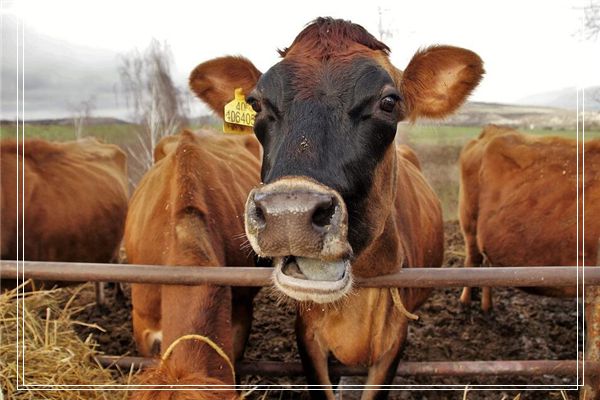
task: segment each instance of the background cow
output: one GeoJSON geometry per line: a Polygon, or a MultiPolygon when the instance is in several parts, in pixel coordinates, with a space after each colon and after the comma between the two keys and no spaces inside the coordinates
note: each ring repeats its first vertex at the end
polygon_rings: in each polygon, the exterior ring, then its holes
{"type": "MultiPolygon", "coordinates": [[[[404,72],[395,68],[388,59],[389,48],[356,24],[329,18],[319,18],[305,28],[288,48],[280,52],[283,60],[261,75],[249,61],[234,57],[222,57],[199,65],[192,74],[191,87],[220,115],[235,87],[242,87],[257,114],[254,130],[264,149],[261,177],[264,184],[251,192],[246,205],[246,231],[252,247],[260,257],[273,257],[275,272],[273,278],[278,289],[291,298],[301,301],[297,322],[298,345],[309,383],[330,385],[327,363],[328,355],[332,354],[345,365],[369,365],[367,384],[374,385],[362,398],[383,398],[388,394],[377,387],[392,382],[407,330],[407,313],[398,311],[401,306],[394,298],[395,290],[352,287],[353,277],[369,277],[395,272],[403,267],[437,267],[441,265],[443,254],[442,218],[439,201],[417,167],[416,158],[402,150],[398,153],[393,143],[398,121],[422,117],[442,117],[456,110],[478,83],[483,73],[482,60],[472,51],[448,46],[436,46],[417,52],[404,72]]],[[[400,289],[399,298],[409,311],[415,310],[431,292],[424,289],[400,289]]],[[[332,390],[309,392],[315,398],[333,398],[332,390]]]]}
{"type": "MultiPolygon", "coordinates": [[[[464,147],[460,157],[461,181],[459,199],[459,217],[467,252],[464,266],[471,267],[485,263],[491,266],[553,266],[596,265],[598,243],[600,233],[600,178],[600,140],[586,141],[584,154],[582,143],[578,151],[576,140],[557,137],[541,137],[521,134],[511,129],[488,125],[479,137],[471,141],[464,147]],[[581,212],[577,221],[578,205],[582,212],[585,200],[585,215],[581,212]],[[584,156],[586,169],[584,182],[582,161],[584,156]],[[578,249],[578,222],[580,243],[578,249]],[[579,156],[579,171],[577,162],[579,156]]],[[[522,288],[528,292],[559,297],[573,297],[576,293],[576,287],[564,288],[522,288]]],[[[483,310],[491,308],[491,292],[486,288],[482,300],[483,310]]],[[[470,289],[465,287],[461,300],[465,303],[470,302],[470,289]]]]}
{"type": "MultiPolygon", "coordinates": [[[[210,135],[201,136],[185,131],[179,135],[163,138],[155,150],[155,165],[144,177],[132,197],[128,214],[124,239],[128,261],[134,264],[197,266],[253,265],[253,256],[245,244],[243,221],[244,202],[250,189],[259,182],[259,146],[254,136],[230,137],[210,135]]],[[[134,335],[139,351],[147,356],[161,348],[162,354],[176,339],[189,334],[199,334],[207,336],[220,346],[232,360],[242,356],[251,325],[253,289],[204,286],[145,285],[136,283],[132,288],[133,320],[134,335]]],[[[234,384],[229,367],[211,348],[195,340],[186,340],[177,345],[158,371],[150,372],[145,382],[155,384],[178,383],[200,384],[210,383],[215,379],[226,384],[234,384]]],[[[172,393],[165,391],[144,391],[137,394],[140,398],[171,398],[172,393]]],[[[185,398],[202,398],[207,392],[189,392],[185,398]]],[[[185,392],[173,392],[183,397],[185,392]]]]}
{"type": "MultiPolygon", "coordinates": [[[[3,140],[0,145],[2,174],[1,206],[1,245],[2,259],[23,259],[31,261],[97,262],[102,263],[116,261],[124,227],[128,199],[126,155],[115,145],[101,143],[95,139],[89,137],[76,141],[59,143],[40,140],[27,140],[21,143],[11,140],[3,140]],[[23,251],[17,248],[17,231],[24,234],[23,251]],[[20,194],[23,188],[23,203],[17,207],[17,198],[20,194]]],[[[48,286],[52,286],[54,282],[44,282],[48,286]]],[[[4,281],[3,286],[11,283],[4,281]]]]}
{"type": "MultiPolygon", "coordinates": [[[[508,128],[487,125],[479,137],[464,145],[460,158],[461,180],[459,200],[459,217],[467,251],[465,267],[490,266],[598,266],[598,250],[600,235],[600,140],[591,140],[577,144],[577,140],[558,137],[544,137],[525,135],[508,128]],[[582,171],[585,159],[585,177],[582,171]]],[[[593,321],[600,321],[600,307],[591,305],[599,302],[591,296],[587,296],[588,339],[598,346],[600,330],[591,331],[593,321]]],[[[574,297],[578,291],[575,287],[539,288],[521,288],[530,293],[560,297],[574,297]]],[[[492,308],[491,288],[482,288],[482,308],[486,311],[492,308]]],[[[460,300],[467,305],[471,300],[471,288],[464,288],[460,300]]],[[[593,351],[598,358],[599,350],[588,346],[588,351],[593,351]]],[[[600,386],[600,377],[594,377],[596,386],[600,386]]],[[[590,294],[598,290],[590,288],[590,294]]]]}

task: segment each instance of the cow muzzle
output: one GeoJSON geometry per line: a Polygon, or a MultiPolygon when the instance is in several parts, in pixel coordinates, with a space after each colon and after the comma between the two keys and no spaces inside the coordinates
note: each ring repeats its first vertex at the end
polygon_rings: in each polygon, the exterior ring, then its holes
{"type": "Polygon", "coordinates": [[[277,288],[287,295],[297,300],[324,303],[336,301],[351,290],[352,280],[350,261],[352,249],[347,239],[348,225],[348,214],[342,197],[334,190],[306,178],[292,177],[282,179],[254,190],[250,193],[246,205],[245,224],[247,236],[255,252],[262,257],[273,258],[275,269],[273,279],[277,288]]]}

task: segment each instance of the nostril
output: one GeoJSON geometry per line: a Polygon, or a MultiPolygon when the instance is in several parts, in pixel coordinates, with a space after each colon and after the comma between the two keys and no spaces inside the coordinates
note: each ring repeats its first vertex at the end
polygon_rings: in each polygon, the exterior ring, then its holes
{"type": "Polygon", "coordinates": [[[265,213],[262,206],[257,204],[254,211],[254,219],[259,227],[264,227],[266,224],[265,213]]]}
{"type": "Polygon", "coordinates": [[[331,221],[336,209],[336,204],[333,198],[332,198],[327,201],[325,201],[317,205],[311,219],[314,226],[321,228],[325,227],[331,224],[331,221]]]}

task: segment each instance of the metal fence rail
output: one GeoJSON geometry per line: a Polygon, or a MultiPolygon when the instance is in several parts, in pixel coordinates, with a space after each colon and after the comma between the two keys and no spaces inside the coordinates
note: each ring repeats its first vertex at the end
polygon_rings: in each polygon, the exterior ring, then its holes
{"type": "MultiPolygon", "coordinates": [[[[401,362],[396,372],[397,376],[491,376],[535,376],[542,375],[575,376],[577,372],[577,361],[573,360],[513,360],[509,361],[465,361],[401,362]]],[[[304,372],[300,363],[269,361],[244,361],[236,363],[236,375],[267,375],[271,377],[303,376],[304,372]]],[[[127,371],[132,367],[137,368],[145,368],[157,365],[158,360],[150,358],[138,357],[99,356],[95,357],[103,367],[118,367],[127,371]]],[[[367,369],[363,367],[354,367],[335,364],[329,366],[330,374],[340,376],[363,376],[367,374],[367,369]]],[[[586,362],[584,367],[600,373],[600,362],[586,362]]],[[[579,365],[580,369],[583,363],[579,365]]]]}
{"type": "MultiPolygon", "coordinates": [[[[107,281],[117,282],[192,285],[207,284],[229,286],[271,286],[272,268],[236,267],[194,267],[115,264],[46,262],[22,262],[2,260],[0,264],[0,279],[15,279],[20,278],[58,281],[93,282],[107,281]]],[[[600,267],[577,268],[573,266],[545,267],[442,268],[417,268],[403,269],[393,274],[367,279],[356,279],[357,287],[451,287],[474,286],[509,287],[566,287],[581,284],[600,286],[600,267]]],[[[579,363],[575,360],[521,360],[517,361],[490,361],[404,362],[399,365],[397,375],[404,376],[411,375],[464,376],[483,375],[506,376],[536,376],[544,374],[564,376],[576,376],[579,363]]],[[[238,375],[296,376],[303,374],[300,363],[257,361],[237,363],[236,370],[238,375]]],[[[105,366],[118,366],[122,368],[153,366],[156,359],[136,357],[97,356],[98,363],[105,366]]],[[[366,368],[331,365],[331,372],[341,376],[366,375],[366,368]]],[[[600,362],[585,362],[585,371],[600,374],[600,362]]]]}
{"type": "MultiPolygon", "coordinates": [[[[0,265],[0,279],[15,279],[22,273],[22,277],[42,280],[65,281],[94,281],[188,285],[198,285],[207,284],[229,286],[271,286],[272,268],[246,267],[194,267],[116,264],[45,262],[18,262],[1,260],[0,265]]],[[[600,267],[577,268],[573,266],[549,266],[544,267],[440,268],[405,268],[393,274],[366,279],[356,278],[356,285],[362,287],[451,287],[474,286],[510,287],[561,287],[574,286],[578,283],[590,285],[600,285],[600,267]]]]}

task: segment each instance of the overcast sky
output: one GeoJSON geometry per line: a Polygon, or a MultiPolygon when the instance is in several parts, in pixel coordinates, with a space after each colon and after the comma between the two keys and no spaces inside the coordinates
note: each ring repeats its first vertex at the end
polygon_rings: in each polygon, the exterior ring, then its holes
{"type": "Polygon", "coordinates": [[[96,99],[96,116],[126,117],[123,105],[118,103],[115,91],[118,87],[118,56],[135,48],[145,49],[152,38],[168,42],[174,56],[173,77],[178,86],[185,89],[188,74],[199,62],[227,54],[243,55],[250,58],[262,72],[278,61],[276,49],[288,46],[306,23],[319,16],[331,16],[347,19],[360,24],[379,38],[379,10],[382,10],[381,27],[387,32],[383,39],[392,49],[391,59],[396,66],[403,69],[418,48],[432,44],[450,44],[474,50],[484,59],[487,74],[471,100],[510,103],[534,94],[571,87],[600,85],[600,39],[586,42],[580,33],[586,0],[531,1],[527,0],[477,1],[458,0],[446,1],[343,1],[305,0],[293,2],[229,1],[164,1],[155,6],[146,2],[125,0],[83,1],[10,1],[2,0],[2,119],[13,119],[16,114],[16,67],[17,17],[24,22],[25,119],[69,116],[73,107],[92,96],[96,99]]]}

